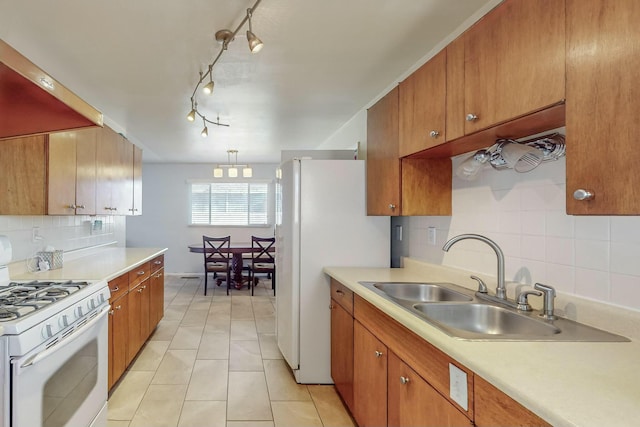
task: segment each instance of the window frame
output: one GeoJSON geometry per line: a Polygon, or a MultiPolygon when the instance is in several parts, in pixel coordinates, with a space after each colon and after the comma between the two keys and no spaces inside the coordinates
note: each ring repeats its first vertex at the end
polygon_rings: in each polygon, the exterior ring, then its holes
{"type": "Polygon", "coordinates": [[[272,228],[274,225],[274,214],[273,210],[274,204],[274,181],[266,179],[245,179],[239,178],[237,179],[191,179],[187,180],[188,192],[189,196],[188,215],[187,223],[188,227],[226,228],[272,228]],[[267,224],[249,224],[245,225],[223,224],[197,224],[192,222],[193,214],[193,184],[201,184],[224,184],[226,183],[233,184],[239,184],[246,183],[250,185],[255,184],[267,184],[267,224]]]}

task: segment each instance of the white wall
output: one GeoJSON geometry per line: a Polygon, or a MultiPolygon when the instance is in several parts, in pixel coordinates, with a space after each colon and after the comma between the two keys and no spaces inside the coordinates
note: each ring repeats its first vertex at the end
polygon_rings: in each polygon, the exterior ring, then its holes
{"type": "Polygon", "coordinates": [[[119,246],[124,246],[126,230],[126,222],[124,217],[116,216],[97,216],[80,215],[76,216],[0,216],[0,235],[8,235],[13,251],[12,261],[16,262],[31,258],[37,251],[41,250],[46,246],[51,246],[55,249],[60,249],[66,252],[117,241],[119,246]],[[32,243],[32,233],[33,227],[38,227],[42,239],[32,243]],[[95,220],[102,221],[102,229],[95,229],[91,226],[95,220]]]}
{"type": "MultiPolygon", "coordinates": [[[[191,179],[213,179],[213,164],[159,164],[143,163],[143,215],[136,217],[127,217],[127,230],[126,243],[127,247],[166,247],[165,266],[167,273],[202,273],[203,255],[188,252],[188,244],[202,244],[202,235],[217,236],[231,235],[232,241],[251,242],[251,235],[273,236],[273,227],[233,228],[205,226],[189,226],[189,185],[187,181],[191,179]]],[[[277,165],[263,164],[252,164],[254,179],[274,179],[277,165]]]]}

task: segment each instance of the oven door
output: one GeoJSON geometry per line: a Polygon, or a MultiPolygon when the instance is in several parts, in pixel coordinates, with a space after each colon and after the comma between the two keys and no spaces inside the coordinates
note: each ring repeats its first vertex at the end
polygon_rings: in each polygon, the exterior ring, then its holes
{"type": "Polygon", "coordinates": [[[107,399],[108,341],[108,326],[107,317],[109,306],[107,305],[96,316],[54,345],[46,349],[37,349],[26,355],[12,360],[11,409],[11,427],[54,426],[89,426],[105,404],[107,399]]]}

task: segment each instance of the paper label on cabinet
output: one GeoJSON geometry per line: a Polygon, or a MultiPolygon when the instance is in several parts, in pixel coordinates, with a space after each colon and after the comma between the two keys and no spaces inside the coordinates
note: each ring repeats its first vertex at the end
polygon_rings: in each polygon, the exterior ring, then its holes
{"type": "Polygon", "coordinates": [[[454,365],[449,362],[450,386],[450,390],[449,394],[452,399],[461,406],[464,410],[468,410],[468,401],[467,378],[467,374],[463,371],[454,365]]]}

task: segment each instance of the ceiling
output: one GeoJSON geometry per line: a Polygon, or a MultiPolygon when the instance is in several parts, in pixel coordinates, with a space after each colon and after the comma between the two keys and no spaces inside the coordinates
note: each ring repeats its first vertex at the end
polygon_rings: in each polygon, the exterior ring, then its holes
{"type": "Polygon", "coordinates": [[[260,53],[250,54],[244,34],[249,26],[244,26],[213,69],[215,88],[213,96],[197,95],[199,109],[208,119],[231,125],[227,127],[209,126],[209,138],[201,138],[202,121],[188,122],[185,117],[191,108],[190,99],[199,77],[221,48],[213,34],[220,29],[235,29],[256,0],[55,0],[0,0],[0,37],[79,96],[103,112],[106,122],[143,148],[145,162],[215,163],[227,161],[226,149],[237,149],[239,162],[279,163],[281,150],[304,150],[315,149],[360,111],[365,108],[467,20],[494,0],[262,0],[252,17],[253,32],[266,43],[260,53]]]}

